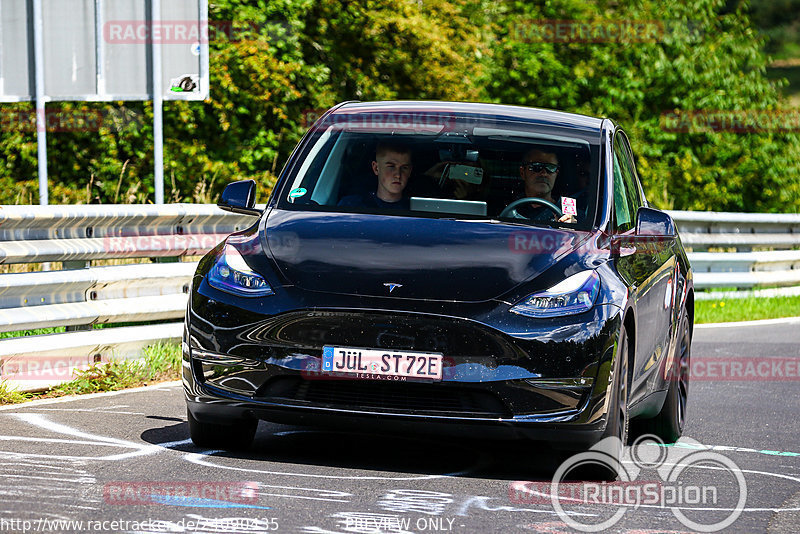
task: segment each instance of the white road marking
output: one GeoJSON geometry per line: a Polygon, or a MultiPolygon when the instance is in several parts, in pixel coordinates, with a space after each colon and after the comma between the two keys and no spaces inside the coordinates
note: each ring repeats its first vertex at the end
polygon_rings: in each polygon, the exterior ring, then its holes
{"type": "Polygon", "coordinates": [[[86,483],[94,483],[95,479],[93,478],[87,477],[76,479],[57,478],[50,476],[37,476],[29,475],[7,474],[3,474],[4,479],[12,478],[40,480],[59,482],[86,483]]]}
{"type": "Polygon", "coordinates": [[[53,399],[44,399],[28,401],[23,403],[0,406],[0,411],[12,411],[27,408],[37,408],[44,405],[65,403],[88,399],[109,397],[145,391],[170,391],[177,388],[182,385],[181,381],[170,381],[151,386],[146,386],[115,391],[76,395],[61,397],[53,399]]]}
{"type": "MultiPolygon", "coordinates": [[[[459,516],[469,516],[468,510],[475,503],[477,507],[483,510],[488,511],[519,512],[525,512],[540,513],[552,515],[558,515],[556,511],[552,509],[520,508],[521,507],[503,506],[492,507],[487,503],[494,498],[485,496],[472,496],[465,500],[465,501],[456,513],[459,516]]],[[[579,513],[575,512],[568,512],[572,515],[591,517],[595,517],[599,514],[579,513]]]]}
{"type": "Polygon", "coordinates": [[[184,455],[184,459],[195,464],[218,469],[237,471],[244,472],[284,476],[303,477],[325,479],[350,480],[378,480],[382,481],[395,480],[405,481],[430,480],[449,478],[460,476],[469,472],[469,470],[459,471],[461,472],[438,475],[411,476],[403,477],[379,476],[346,476],[341,474],[333,475],[329,475],[306,473],[298,473],[244,468],[229,466],[218,465],[205,460],[204,456],[209,456],[222,451],[218,450],[210,450],[199,453],[192,453],[184,455]]]}
{"type": "Polygon", "coordinates": [[[115,411],[105,408],[86,409],[68,408],[38,408],[39,411],[53,411],[76,412],[84,412],[99,413],[114,414],[133,415],[137,415],[144,416],[147,414],[139,412],[135,412],[115,411]]]}
{"type": "Polygon", "coordinates": [[[329,490],[318,488],[311,488],[291,486],[278,486],[259,483],[259,489],[264,488],[292,490],[303,492],[313,492],[317,494],[317,497],[313,497],[297,495],[292,495],[269,493],[258,491],[258,495],[284,497],[335,502],[350,502],[350,499],[337,499],[332,497],[352,497],[351,493],[344,492],[336,490],[329,490]]]}
{"type": "Polygon", "coordinates": [[[120,447],[117,444],[104,442],[100,442],[93,440],[73,440],[54,438],[47,438],[23,436],[0,436],[0,441],[20,441],[53,443],[72,444],[82,445],[103,446],[120,447]]]}
{"type": "Polygon", "coordinates": [[[713,328],[748,327],[759,327],[768,325],[783,324],[796,324],[800,323],[800,317],[789,317],[787,318],[770,319],[749,321],[728,322],[718,323],[708,323],[696,324],[694,328],[705,329],[713,328]]]}
{"type": "Polygon", "coordinates": [[[114,461],[153,454],[165,450],[165,449],[156,445],[146,445],[110,437],[102,436],[81,431],[68,426],[50,421],[41,414],[32,413],[9,414],[22,421],[50,432],[76,437],[96,445],[116,446],[125,449],[135,449],[131,452],[106,456],[98,456],[94,457],[86,456],[42,454],[37,454],[20,452],[0,451],[0,455],[4,455],[16,457],[27,457],[72,460],[91,460],[114,461]]]}

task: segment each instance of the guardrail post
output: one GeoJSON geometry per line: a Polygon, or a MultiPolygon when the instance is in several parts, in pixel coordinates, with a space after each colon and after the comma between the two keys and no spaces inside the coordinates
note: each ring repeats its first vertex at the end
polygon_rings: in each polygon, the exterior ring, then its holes
{"type": "MultiPolygon", "coordinates": [[[[74,260],[72,261],[63,261],[62,264],[63,269],[66,270],[85,269],[90,267],[91,261],[74,260]]],[[[66,332],[80,331],[86,331],[94,329],[92,324],[88,324],[86,325],[78,325],[66,326],[65,329],[66,332]]]]}

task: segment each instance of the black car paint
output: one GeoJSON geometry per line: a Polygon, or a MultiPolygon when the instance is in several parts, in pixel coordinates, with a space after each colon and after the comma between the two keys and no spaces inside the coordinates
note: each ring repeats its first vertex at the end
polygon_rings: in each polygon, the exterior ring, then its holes
{"type": "MultiPolygon", "coordinates": [[[[391,215],[310,213],[278,209],[275,193],[259,222],[236,236],[249,266],[268,280],[276,295],[260,298],[235,298],[210,286],[204,277],[222,248],[218,247],[202,260],[194,278],[193,291],[187,315],[184,378],[188,406],[197,419],[214,422],[237,417],[258,417],[281,422],[373,421],[385,429],[423,420],[433,426],[494,429],[559,442],[574,440],[588,445],[602,434],[606,420],[606,396],[613,387],[617,335],[624,321],[635,344],[629,402],[632,416],[656,414],[664,400],[682,306],[692,315],[691,268],[678,238],[661,240],[654,253],[652,237],[632,234],[614,236],[611,196],[603,193],[591,233],[475,221],[402,219],[402,230],[391,215]],[[446,355],[451,373],[437,386],[408,384],[413,388],[439,387],[488,394],[501,401],[503,410],[453,414],[425,409],[393,410],[332,404],[321,405],[271,394],[269,380],[281,377],[312,382],[310,364],[319,360],[323,344],[416,350],[427,344],[446,355]],[[511,306],[530,294],[588,267],[601,274],[601,293],[594,309],[576,316],[534,320],[508,313],[511,306]],[[434,270],[418,272],[408,244],[422,238],[434,241],[421,254],[430,261],[442,253],[461,262],[455,276],[461,284],[487,282],[485,291],[472,298],[468,292],[448,292],[441,275],[434,270]],[[555,235],[568,246],[556,258],[512,253],[505,235],[514,231],[555,235]],[[236,357],[235,364],[221,365],[191,357],[192,348],[236,357]],[[572,377],[592,378],[591,387],[554,388],[542,380],[572,377]],[[503,258],[499,265],[469,251],[473,239],[486,243],[503,258]],[[363,259],[393,252],[397,270],[377,269],[363,259]],[[381,294],[382,282],[389,280],[404,284],[406,294],[381,294]],[[324,230],[315,231],[329,217],[343,218],[350,224],[322,226],[324,230]],[[674,299],[670,307],[664,308],[666,288],[671,277],[674,299]],[[338,248],[335,269],[319,260],[338,248]],[[302,247],[302,264],[293,266],[292,247],[302,247]],[[357,239],[346,239],[356,225],[364,226],[357,239]],[[437,225],[436,233],[424,234],[424,223],[437,225]],[[320,320],[332,322],[327,328],[318,328],[320,320]],[[314,222],[313,231],[302,223],[314,222]],[[499,367],[509,374],[496,374],[499,367]]],[[[610,144],[618,127],[604,119],[600,130],[606,173],[599,186],[606,191],[612,190],[610,144]]],[[[302,151],[302,141],[284,169],[282,180],[302,151]]]]}

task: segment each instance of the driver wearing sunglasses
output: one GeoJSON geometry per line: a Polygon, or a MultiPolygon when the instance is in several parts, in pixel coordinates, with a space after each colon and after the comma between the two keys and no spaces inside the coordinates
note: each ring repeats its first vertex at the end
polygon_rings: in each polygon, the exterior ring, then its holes
{"type": "MultiPolygon", "coordinates": [[[[525,184],[525,196],[540,198],[560,207],[560,198],[553,198],[552,193],[560,167],[558,158],[556,154],[538,149],[531,149],[524,154],[522,163],[520,167],[520,174],[525,184]]],[[[525,206],[519,212],[526,217],[533,220],[549,220],[554,217],[553,212],[547,208],[532,205],[525,206]]],[[[558,220],[559,222],[572,223],[578,222],[574,215],[564,214],[558,220]]]]}

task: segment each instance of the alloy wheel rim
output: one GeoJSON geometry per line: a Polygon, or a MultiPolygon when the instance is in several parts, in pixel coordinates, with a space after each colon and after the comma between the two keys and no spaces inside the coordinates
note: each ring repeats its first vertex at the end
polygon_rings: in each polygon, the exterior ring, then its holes
{"type": "Polygon", "coordinates": [[[681,341],[679,362],[678,393],[678,410],[677,408],[678,427],[682,429],[684,422],[688,396],[689,376],[690,350],[688,324],[684,324],[684,329],[681,341]]]}
{"type": "Polygon", "coordinates": [[[627,397],[628,367],[628,341],[626,335],[623,341],[623,349],[620,355],[622,357],[620,373],[620,382],[618,403],[619,417],[619,425],[618,436],[624,447],[627,438],[627,434],[626,430],[628,425],[627,397]]]}

